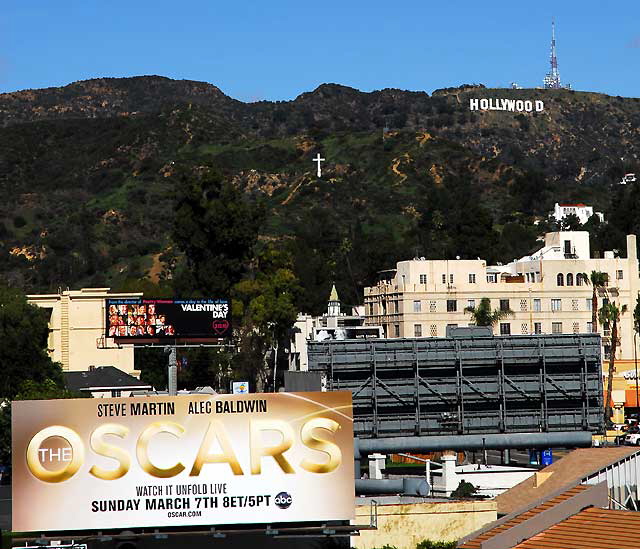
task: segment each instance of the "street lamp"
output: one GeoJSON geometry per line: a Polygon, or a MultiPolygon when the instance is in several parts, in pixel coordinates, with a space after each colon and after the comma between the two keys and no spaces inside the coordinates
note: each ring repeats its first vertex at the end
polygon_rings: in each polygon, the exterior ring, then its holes
{"type": "Polygon", "coordinates": [[[635,379],[636,401],[636,419],[638,419],[640,424],[639,410],[640,406],[640,402],[638,397],[639,391],[638,382],[639,384],[638,373],[637,348],[636,339],[637,336],[636,325],[634,325],[634,353],[635,375],[635,379]]]}

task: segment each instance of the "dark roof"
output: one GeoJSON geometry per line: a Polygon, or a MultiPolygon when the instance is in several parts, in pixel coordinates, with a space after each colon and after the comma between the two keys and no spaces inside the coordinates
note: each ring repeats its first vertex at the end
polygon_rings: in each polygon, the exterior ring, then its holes
{"type": "Polygon", "coordinates": [[[84,391],[96,390],[100,388],[113,389],[125,388],[146,389],[151,389],[150,385],[142,382],[138,379],[112,366],[101,366],[85,371],[63,371],[66,387],[71,390],[84,391]]]}
{"type": "Polygon", "coordinates": [[[496,497],[497,506],[499,515],[509,514],[523,508],[536,501],[542,499],[559,490],[578,484],[583,479],[627,457],[640,451],[637,447],[621,446],[617,447],[585,448],[574,450],[549,466],[541,470],[542,475],[534,475],[530,477],[506,491],[496,497]]]}

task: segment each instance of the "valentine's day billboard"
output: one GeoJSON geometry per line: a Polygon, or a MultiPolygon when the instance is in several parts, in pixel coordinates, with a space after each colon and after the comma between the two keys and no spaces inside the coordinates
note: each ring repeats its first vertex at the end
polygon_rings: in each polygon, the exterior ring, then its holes
{"type": "Polygon", "coordinates": [[[225,338],[231,336],[231,309],[229,300],[225,299],[106,299],[106,337],[119,339],[134,340],[163,339],[208,339],[225,338]]]}

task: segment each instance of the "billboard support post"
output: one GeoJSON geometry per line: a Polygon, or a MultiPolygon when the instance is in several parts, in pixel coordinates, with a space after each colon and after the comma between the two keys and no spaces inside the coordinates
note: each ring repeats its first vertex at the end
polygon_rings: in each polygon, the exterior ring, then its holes
{"type": "Polygon", "coordinates": [[[165,347],[165,352],[169,353],[168,368],[168,392],[169,396],[173,396],[177,395],[177,367],[176,346],[170,347],[165,347]]]}

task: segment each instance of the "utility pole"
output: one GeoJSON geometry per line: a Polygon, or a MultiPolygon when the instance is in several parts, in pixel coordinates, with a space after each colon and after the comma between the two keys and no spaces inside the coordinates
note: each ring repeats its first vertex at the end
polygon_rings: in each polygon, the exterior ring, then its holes
{"type": "Polygon", "coordinates": [[[176,346],[170,346],[165,347],[165,353],[169,354],[168,367],[168,392],[169,396],[173,396],[177,395],[177,369],[176,346]]]}

